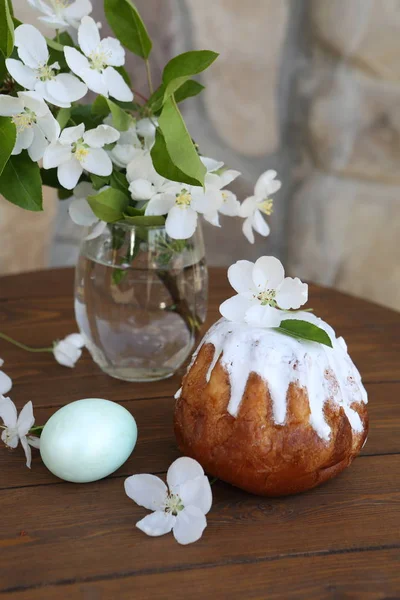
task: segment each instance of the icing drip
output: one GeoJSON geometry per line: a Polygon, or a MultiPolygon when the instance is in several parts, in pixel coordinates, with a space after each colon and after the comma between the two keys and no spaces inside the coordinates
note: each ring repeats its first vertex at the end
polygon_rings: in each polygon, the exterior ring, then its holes
{"type": "Polygon", "coordinates": [[[350,358],[343,338],[336,338],[335,333],[331,327],[313,314],[300,311],[295,314],[286,314],[285,318],[294,318],[310,321],[326,331],[332,341],[333,349],[317,343],[295,339],[271,329],[253,327],[243,323],[235,323],[222,319],[210,328],[194,355],[190,368],[203,344],[211,343],[214,347],[214,356],[207,374],[207,382],[217,362],[221,357],[221,363],[229,375],[231,391],[231,395],[227,410],[233,417],[237,416],[250,373],[255,372],[267,383],[272,402],[274,420],[276,424],[284,425],[286,419],[287,403],[287,394],[290,383],[294,382],[307,390],[310,409],[310,424],[324,441],[330,438],[330,428],[324,417],[324,403],[329,399],[342,406],[353,430],[360,433],[363,428],[359,415],[350,407],[353,402],[367,403],[367,394],[362,384],[360,375],[350,358]]]}

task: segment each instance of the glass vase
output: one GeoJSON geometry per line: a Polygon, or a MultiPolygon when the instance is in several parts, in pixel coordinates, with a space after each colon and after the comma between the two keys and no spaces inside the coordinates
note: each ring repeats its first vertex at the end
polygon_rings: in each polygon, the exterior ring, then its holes
{"type": "Polygon", "coordinates": [[[125,223],[109,224],[104,232],[94,239],[83,239],[76,271],[75,290],[75,311],[77,323],[93,359],[103,371],[113,377],[128,381],[153,381],[170,377],[185,361],[193,349],[199,331],[206,318],[208,290],[208,276],[201,225],[189,240],[174,240],[167,235],[164,227],[133,226],[125,223]]]}

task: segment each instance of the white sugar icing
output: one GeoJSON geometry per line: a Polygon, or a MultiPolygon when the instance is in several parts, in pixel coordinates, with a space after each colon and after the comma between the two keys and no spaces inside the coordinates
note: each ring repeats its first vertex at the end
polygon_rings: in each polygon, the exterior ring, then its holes
{"type": "MultiPolygon", "coordinates": [[[[359,414],[350,407],[353,402],[367,403],[367,394],[358,371],[348,354],[344,338],[337,338],[333,329],[321,319],[307,312],[287,313],[284,319],[291,318],[306,320],[325,330],[331,339],[333,348],[318,343],[300,340],[267,328],[254,327],[244,323],[235,323],[222,318],[208,331],[194,355],[189,369],[193,364],[201,347],[208,343],[214,346],[214,356],[207,373],[207,382],[219,358],[230,379],[231,395],[227,410],[232,416],[237,417],[250,372],[255,372],[267,383],[272,403],[275,424],[284,425],[286,419],[287,403],[287,394],[290,383],[294,382],[307,390],[310,409],[310,423],[321,439],[328,440],[330,436],[330,427],[324,418],[324,404],[328,399],[342,406],[354,432],[362,432],[363,427],[359,414]]],[[[176,397],[180,396],[182,390],[178,390],[176,397]]]]}

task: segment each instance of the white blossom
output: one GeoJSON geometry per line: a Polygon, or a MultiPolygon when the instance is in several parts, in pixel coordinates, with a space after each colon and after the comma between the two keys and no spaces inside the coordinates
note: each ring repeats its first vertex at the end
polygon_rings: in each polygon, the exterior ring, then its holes
{"type": "Polygon", "coordinates": [[[227,169],[219,175],[209,172],[205,177],[205,191],[201,188],[196,189],[192,187],[192,194],[196,193],[200,195],[204,194],[211,201],[213,208],[209,213],[204,214],[204,218],[214,226],[220,226],[219,221],[219,213],[229,216],[237,216],[239,212],[240,204],[235,195],[231,191],[222,189],[242,174],[237,171],[227,169]]]}
{"type": "Polygon", "coordinates": [[[69,335],[62,340],[55,343],[53,349],[54,356],[57,362],[63,366],[73,368],[81,356],[83,348],[85,344],[84,338],[81,334],[75,333],[69,335]]]}
{"type": "Polygon", "coordinates": [[[87,227],[93,227],[90,233],[86,236],[85,240],[91,240],[101,235],[107,226],[107,223],[98,219],[91,208],[87,200],[88,196],[95,195],[107,187],[107,186],[98,191],[94,189],[91,183],[87,182],[82,182],[77,185],[73,191],[73,196],[69,208],[69,214],[73,222],[80,226],[87,227]]]}
{"type": "Polygon", "coordinates": [[[59,63],[48,64],[49,54],[45,38],[36,28],[28,24],[22,24],[15,29],[15,44],[20,60],[10,58],[6,59],[6,67],[11,76],[25,89],[37,92],[45,101],[60,107],[70,107],[71,103],[82,98],[87,92],[87,86],[72,74],[66,73],[55,74],[60,68],[59,63]]]}
{"type": "Polygon", "coordinates": [[[178,193],[180,189],[180,184],[175,182],[170,181],[157,173],[153,165],[152,159],[149,151],[144,149],[136,149],[135,156],[128,165],[126,174],[132,199],[138,202],[151,201],[164,193],[169,192],[172,194],[178,193]]]}
{"type": "Polygon", "coordinates": [[[98,28],[94,20],[88,16],[83,17],[78,30],[78,40],[82,53],[70,46],[64,46],[64,52],[67,63],[71,70],[79,76],[86,84],[89,89],[106,97],[110,96],[122,101],[128,102],[133,100],[133,94],[121,75],[114,67],[123,66],[125,61],[125,51],[118,39],[108,37],[101,40],[98,28]]]}
{"type": "Polygon", "coordinates": [[[308,286],[297,278],[284,277],[284,269],[281,263],[277,258],[270,256],[265,256],[258,259],[255,263],[245,260],[238,261],[228,269],[228,278],[231,285],[238,294],[224,302],[220,305],[220,313],[228,320],[238,322],[246,322],[251,325],[263,327],[278,327],[285,317],[284,310],[297,309],[308,301],[308,286]]]}
{"type": "Polygon", "coordinates": [[[72,2],[68,0],[28,0],[29,4],[44,15],[37,18],[53,29],[62,30],[71,27],[78,29],[82,17],[89,15],[92,11],[92,3],[88,0],[76,0],[72,2]]]}
{"type": "Polygon", "coordinates": [[[151,474],[145,474],[133,475],[125,480],[125,490],[127,495],[139,505],[154,511],[135,524],[139,529],[150,536],[160,536],[172,531],[175,538],[179,543],[184,545],[192,543],[200,539],[207,524],[205,515],[209,512],[212,504],[212,494],[210,484],[200,464],[196,461],[187,457],[182,457],[173,462],[167,473],[167,485],[159,478],[151,474]]]}
{"type": "Polygon", "coordinates": [[[6,446],[12,449],[16,448],[20,441],[24,450],[26,458],[26,466],[31,469],[31,450],[30,446],[39,447],[40,441],[37,437],[28,435],[30,430],[33,426],[35,421],[33,414],[33,409],[32,402],[28,402],[23,408],[17,417],[17,410],[11,399],[0,395],[0,418],[3,420],[4,426],[0,428],[3,429],[1,437],[6,446]]]}
{"type": "Polygon", "coordinates": [[[244,200],[239,210],[239,216],[245,219],[243,226],[243,232],[250,243],[254,244],[254,236],[253,229],[261,235],[265,237],[269,235],[270,229],[268,225],[261,214],[272,215],[273,200],[268,197],[278,191],[281,187],[281,182],[275,179],[277,175],[276,171],[272,170],[268,170],[259,177],[254,189],[254,195],[244,200]]]}
{"type": "MultiPolygon", "coordinates": [[[[0,396],[6,394],[11,390],[12,386],[12,381],[10,377],[7,374],[0,370],[0,396]]],[[[0,367],[2,367],[4,363],[4,362],[0,357],[0,367]]]]}
{"type": "Polygon", "coordinates": [[[46,148],[43,159],[43,168],[48,169],[57,167],[57,173],[60,184],[67,189],[73,189],[79,180],[83,170],[101,176],[109,176],[112,171],[112,162],[103,146],[114,142],[119,139],[120,134],[117,130],[106,125],[100,125],[96,128],[85,132],[84,123],[77,126],[65,128],[57,141],[51,144],[46,148]]]}
{"type": "Polygon", "coordinates": [[[21,154],[22,150],[27,150],[31,159],[36,162],[42,158],[46,147],[57,139],[60,133],[60,127],[47,105],[40,96],[35,92],[19,92],[17,97],[5,95],[0,95],[0,116],[9,116],[16,127],[17,136],[14,148],[12,152],[13,155],[21,154]]]}

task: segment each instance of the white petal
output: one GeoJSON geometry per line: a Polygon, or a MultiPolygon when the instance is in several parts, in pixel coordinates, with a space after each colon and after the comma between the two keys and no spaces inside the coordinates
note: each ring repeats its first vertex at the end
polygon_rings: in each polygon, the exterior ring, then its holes
{"type": "Polygon", "coordinates": [[[24,149],[28,149],[31,144],[33,140],[34,136],[33,127],[29,127],[17,134],[16,142],[12,154],[18,154],[24,149]]]}
{"type": "Polygon", "coordinates": [[[107,87],[109,95],[114,98],[120,101],[127,102],[131,102],[133,99],[133,94],[129,87],[126,83],[121,75],[112,67],[107,67],[103,72],[103,77],[107,87]]]}
{"type": "Polygon", "coordinates": [[[90,64],[87,58],[80,52],[74,48],[69,46],[64,46],[64,53],[67,64],[70,69],[75,73],[80,76],[82,71],[90,68],[90,64]]]}
{"type": "Polygon", "coordinates": [[[82,138],[85,131],[85,127],[83,123],[72,127],[68,127],[63,130],[60,136],[59,140],[61,144],[71,144],[77,141],[82,138]]]}
{"type": "Polygon", "coordinates": [[[15,449],[18,446],[19,438],[18,434],[16,430],[17,429],[12,428],[12,429],[3,430],[1,434],[1,438],[7,447],[15,449]]]}
{"type": "Polygon", "coordinates": [[[276,175],[277,177],[277,172],[273,170],[268,170],[259,177],[255,186],[255,195],[260,198],[264,199],[279,190],[281,186],[281,182],[279,180],[275,180],[276,175]]]}
{"type": "Polygon", "coordinates": [[[54,29],[58,29],[68,27],[68,22],[64,19],[61,17],[54,16],[50,17],[45,16],[43,17],[41,16],[37,19],[42,22],[43,22],[50,27],[54,29]]]}
{"type": "Polygon", "coordinates": [[[100,43],[100,47],[107,57],[107,64],[113,66],[123,66],[125,62],[125,51],[120,42],[116,38],[108,37],[103,39],[100,43]]]}
{"type": "Polygon", "coordinates": [[[79,333],[74,333],[70,334],[64,338],[64,341],[70,344],[71,344],[77,348],[83,348],[85,345],[85,341],[83,336],[79,333]]]}
{"type": "Polygon", "coordinates": [[[21,444],[24,450],[26,458],[26,466],[31,469],[31,449],[28,443],[26,436],[24,436],[20,438],[21,444]]]}
{"type": "Polygon", "coordinates": [[[227,273],[228,279],[230,284],[236,292],[250,299],[257,293],[253,280],[253,275],[254,263],[246,260],[240,260],[230,266],[227,273]]]}
{"type": "Polygon", "coordinates": [[[0,95],[0,116],[5,116],[9,117],[15,115],[24,111],[24,103],[22,98],[18,98],[7,95],[0,95]]]}
{"type": "Polygon", "coordinates": [[[71,203],[69,207],[69,214],[73,222],[81,226],[88,227],[98,222],[98,219],[92,210],[86,199],[87,198],[75,198],[71,203]]]}
{"type": "Polygon", "coordinates": [[[167,484],[171,489],[193,479],[204,476],[204,471],[201,465],[195,460],[189,457],[180,457],[173,462],[170,466],[167,473],[167,484]]]}
{"type": "Polygon", "coordinates": [[[35,448],[40,448],[40,438],[36,436],[30,435],[32,436],[27,436],[26,438],[29,445],[35,448]]]}
{"type": "Polygon", "coordinates": [[[20,438],[26,435],[29,431],[33,425],[35,421],[33,414],[33,406],[30,400],[23,408],[20,413],[18,417],[17,424],[18,433],[20,438]]]}
{"type": "Polygon", "coordinates": [[[72,156],[71,150],[69,146],[65,146],[59,143],[60,142],[56,142],[49,145],[46,149],[44,153],[43,160],[43,167],[46,169],[51,169],[71,160],[72,156]]]}
{"type": "Polygon", "coordinates": [[[144,138],[150,138],[155,136],[156,130],[156,126],[152,119],[144,118],[137,121],[136,126],[136,130],[137,134],[144,138]]]}
{"type": "Polygon", "coordinates": [[[170,532],[174,527],[176,523],[176,517],[170,513],[166,513],[163,511],[157,511],[149,515],[148,515],[138,522],[136,523],[136,527],[145,533],[149,536],[155,537],[163,535],[170,532]]]}
{"type": "Polygon", "coordinates": [[[55,79],[47,82],[46,87],[51,96],[56,99],[58,104],[63,101],[69,103],[74,102],[84,97],[87,92],[87,86],[74,75],[67,73],[61,73],[55,77],[55,79]]]}
{"type": "Polygon", "coordinates": [[[36,113],[36,117],[42,118],[46,115],[51,114],[49,109],[47,105],[39,94],[34,91],[25,91],[21,92],[18,92],[19,99],[23,100],[24,106],[36,113]]]}
{"type": "Polygon", "coordinates": [[[151,199],[148,204],[145,210],[145,216],[159,216],[167,214],[170,210],[174,207],[176,198],[170,194],[158,194],[151,199]]]}
{"type": "Polygon", "coordinates": [[[241,173],[241,172],[234,170],[229,169],[225,171],[220,175],[221,185],[222,183],[221,188],[225,187],[227,185],[233,181],[242,174],[241,173]]]}
{"type": "Polygon", "coordinates": [[[45,150],[49,144],[44,135],[42,131],[37,125],[33,125],[32,129],[33,133],[33,139],[28,149],[28,153],[32,161],[36,162],[42,159],[44,154],[45,150]]]}
{"type": "Polygon", "coordinates": [[[80,72],[80,76],[86,84],[89,89],[90,90],[98,94],[105,95],[103,96],[108,97],[108,87],[103,74],[96,70],[89,68],[85,68],[80,72]]]}
{"type": "Polygon", "coordinates": [[[189,207],[188,208],[177,206],[173,206],[173,208],[169,211],[165,226],[167,234],[172,238],[177,239],[189,239],[194,233],[197,226],[197,213],[189,207]]]}
{"type": "Polygon", "coordinates": [[[297,309],[307,302],[308,298],[308,285],[304,283],[303,284],[299,278],[294,278],[287,277],[279,286],[276,292],[276,301],[279,307],[283,309],[297,309]]]}
{"type": "Polygon", "coordinates": [[[204,219],[208,222],[214,226],[219,227],[221,226],[219,221],[219,217],[218,210],[217,212],[216,210],[212,212],[204,215],[204,219]]]}
{"type": "Polygon", "coordinates": [[[247,217],[249,218],[246,218],[243,224],[242,229],[243,233],[250,243],[253,244],[255,240],[252,225],[252,217],[247,217]]]}
{"type": "Polygon", "coordinates": [[[27,24],[23,24],[15,29],[15,45],[18,50],[18,55],[25,65],[33,69],[35,69],[47,63],[49,56],[48,50],[45,38],[34,26],[27,24]]]}
{"type": "Polygon", "coordinates": [[[129,186],[129,190],[131,193],[131,198],[137,201],[141,201],[150,200],[154,196],[156,191],[154,185],[149,181],[145,179],[139,179],[132,181],[129,186]]]}
{"type": "Polygon", "coordinates": [[[235,322],[243,322],[248,309],[254,305],[254,301],[248,299],[240,295],[238,295],[226,300],[220,305],[219,310],[222,316],[226,318],[227,320],[235,322]]]}
{"type": "Polygon", "coordinates": [[[100,236],[104,232],[107,227],[107,222],[101,221],[99,221],[93,228],[91,232],[85,238],[85,240],[91,240],[95,239],[100,236]]]}
{"type": "Polygon", "coordinates": [[[220,169],[224,166],[224,162],[218,161],[214,159],[202,156],[200,156],[200,159],[202,163],[203,163],[207,170],[207,172],[212,172],[216,171],[220,169]]]}
{"type": "Polygon", "coordinates": [[[252,220],[252,226],[254,229],[256,231],[261,235],[265,237],[269,235],[270,231],[270,227],[269,226],[258,209],[254,213],[252,220]]]}
{"type": "Polygon", "coordinates": [[[119,139],[120,133],[114,128],[107,125],[100,125],[94,129],[87,131],[83,136],[85,143],[94,148],[101,148],[105,145],[115,142],[119,139]]]}
{"type": "Polygon", "coordinates": [[[49,111],[46,115],[37,119],[37,124],[49,142],[53,142],[56,141],[60,134],[60,125],[49,111]]]}
{"type": "Polygon", "coordinates": [[[166,485],[160,478],[150,474],[139,474],[126,478],[124,485],[126,494],[139,505],[153,511],[162,510],[168,494],[168,490],[166,485]]]}
{"type": "Polygon", "coordinates": [[[74,368],[75,364],[82,354],[82,350],[64,340],[62,340],[54,346],[53,353],[55,358],[58,363],[69,368],[74,368]]]}
{"type": "Polygon", "coordinates": [[[76,186],[83,171],[81,163],[73,157],[70,160],[59,165],[57,171],[58,180],[63,187],[69,190],[71,190],[76,186]]]}
{"type": "Polygon", "coordinates": [[[270,290],[275,290],[282,282],[284,278],[284,269],[282,263],[276,258],[272,256],[263,256],[258,259],[254,265],[253,274],[253,279],[255,287],[261,291],[270,290]]]}
{"type": "Polygon", "coordinates": [[[2,396],[0,396],[0,417],[3,421],[5,426],[9,428],[15,428],[17,423],[17,410],[14,404],[10,398],[2,396]]]}
{"type": "Polygon", "coordinates": [[[78,199],[82,199],[82,198],[86,199],[89,195],[92,195],[96,193],[91,183],[85,181],[80,183],[74,188],[73,193],[74,197],[78,199]]]}
{"type": "Polygon", "coordinates": [[[177,486],[177,493],[185,507],[190,506],[195,506],[200,509],[203,514],[207,514],[212,506],[212,493],[210,484],[207,476],[203,475],[177,486]]]}
{"type": "Polygon", "coordinates": [[[257,208],[257,201],[256,197],[252,196],[245,199],[242,203],[239,210],[239,216],[243,218],[246,218],[252,215],[257,208]]]}
{"type": "Polygon", "coordinates": [[[28,2],[33,8],[42,12],[46,15],[49,16],[53,15],[53,9],[49,6],[47,5],[45,1],[39,0],[28,0],[28,2]]]}
{"type": "Polygon", "coordinates": [[[239,215],[240,204],[236,197],[233,193],[229,191],[225,191],[223,197],[223,202],[219,209],[219,212],[224,215],[234,217],[239,215]]]}
{"type": "Polygon", "coordinates": [[[247,311],[245,316],[245,320],[248,324],[259,327],[279,327],[281,322],[284,317],[281,311],[268,305],[264,306],[258,304],[257,306],[253,306],[247,311]]]}
{"type": "Polygon", "coordinates": [[[64,9],[63,13],[65,17],[69,22],[73,21],[80,22],[84,16],[89,15],[92,11],[92,3],[88,0],[76,0],[64,9]]]}
{"type": "MultiPolygon", "coordinates": [[[[0,371],[0,396],[5,394],[9,392],[11,390],[12,386],[12,381],[10,377],[5,373],[2,371],[0,371]]],[[[0,416],[1,418],[1,413],[0,416]]]]}
{"type": "Polygon", "coordinates": [[[209,189],[204,193],[202,188],[193,187],[191,191],[192,200],[191,207],[196,211],[202,214],[208,214],[213,212],[219,209],[223,202],[221,193],[219,190],[209,189]]]}
{"type": "Polygon", "coordinates": [[[133,160],[137,151],[137,148],[130,144],[125,144],[117,143],[116,145],[109,153],[110,156],[115,165],[120,166],[118,167],[126,168],[129,163],[133,160]]]}
{"type": "Polygon", "coordinates": [[[113,169],[112,161],[105,150],[101,148],[90,148],[87,155],[81,160],[81,164],[84,169],[91,173],[101,176],[107,176],[111,174],[113,169]]]}
{"type": "Polygon", "coordinates": [[[173,533],[177,542],[183,545],[189,544],[195,542],[200,539],[207,524],[206,518],[200,509],[194,506],[187,506],[185,509],[178,513],[175,524],[173,528],[173,533]]]}
{"type": "Polygon", "coordinates": [[[32,91],[35,87],[36,81],[36,75],[34,71],[29,67],[25,66],[21,61],[14,59],[6,59],[6,66],[8,71],[14,80],[23,87],[32,91]]]}
{"type": "Polygon", "coordinates": [[[80,47],[85,55],[88,56],[95,51],[100,43],[100,36],[98,28],[96,22],[92,18],[88,16],[84,16],[81,21],[78,31],[78,42],[80,47]]]}
{"type": "Polygon", "coordinates": [[[59,107],[64,107],[66,108],[71,106],[71,104],[67,97],[67,91],[64,86],[56,85],[54,90],[56,95],[55,97],[50,93],[49,89],[49,85],[55,83],[53,79],[52,81],[36,81],[34,89],[44,100],[49,103],[59,107]]]}

